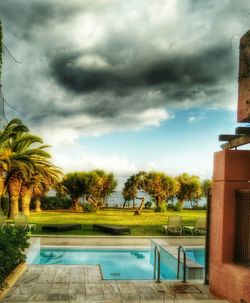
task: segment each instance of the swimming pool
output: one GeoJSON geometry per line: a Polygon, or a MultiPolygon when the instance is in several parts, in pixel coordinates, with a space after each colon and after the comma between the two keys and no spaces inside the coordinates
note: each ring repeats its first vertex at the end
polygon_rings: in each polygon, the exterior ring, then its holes
{"type": "MultiPolygon", "coordinates": [[[[36,257],[33,259],[32,264],[71,264],[84,265],[100,265],[102,275],[104,279],[137,280],[153,280],[153,266],[150,262],[150,250],[126,250],[90,249],[69,248],[61,247],[55,248],[41,247],[41,248],[36,257]]],[[[176,275],[169,269],[168,275],[170,279],[175,279],[176,275]]]]}
{"type": "MultiPolygon", "coordinates": [[[[153,270],[153,263],[152,252],[148,249],[118,249],[120,250],[112,249],[86,249],[71,247],[41,247],[32,257],[28,256],[28,264],[61,264],[68,265],[66,264],[85,265],[100,265],[100,267],[103,279],[122,280],[152,280],[154,275],[153,270]]],[[[161,267],[161,279],[170,280],[176,279],[176,265],[173,266],[173,262],[169,256],[166,262],[166,258],[162,258],[161,267]]],[[[192,258],[194,254],[190,252],[192,258]]]]}
{"type": "Polygon", "coordinates": [[[199,249],[193,248],[192,249],[186,248],[186,254],[187,258],[203,266],[205,265],[205,250],[200,248],[199,249]]]}

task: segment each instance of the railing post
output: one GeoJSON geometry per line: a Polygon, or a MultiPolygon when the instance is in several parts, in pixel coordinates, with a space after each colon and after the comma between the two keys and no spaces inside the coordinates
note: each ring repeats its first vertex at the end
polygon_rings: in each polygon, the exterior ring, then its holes
{"type": "Polygon", "coordinates": [[[154,253],[154,280],[156,279],[155,283],[156,281],[156,283],[160,283],[161,282],[160,279],[160,250],[158,246],[155,246],[154,253]],[[156,268],[157,270],[157,280],[156,278],[156,268]],[[157,260],[157,269],[156,266],[156,258],[157,260]]]}
{"type": "Polygon", "coordinates": [[[177,271],[177,279],[179,279],[180,265],[180,253],[182,249],[183,252],[183,264],[184,262],[183,269],[183,278],[182,283],[186,283],[186,253],[185,249],[181,244],[178,248],[178,256],[177,271]]]}

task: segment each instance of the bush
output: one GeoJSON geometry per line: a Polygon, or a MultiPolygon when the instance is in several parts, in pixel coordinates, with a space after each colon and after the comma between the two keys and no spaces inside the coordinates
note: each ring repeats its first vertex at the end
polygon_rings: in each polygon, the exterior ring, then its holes
{"type": "Polygon", "coordinates": [[[152,202],[149,201],[145,203],[145,207],[146,209],[150,209],[152,206],[152,202]]]}
{"type": "Polygon", "coordinates": [[[178,201],[174,206],[174,208],[173,206],[174,211],[178,211],[178,212],[182,211],[182,206],[178,201]]]}
{"type": "Polygon", "coordinates": [[[166,212],[167,207],[166,204],[162,204],[164,205],[156,206],[154,209],[154,211],[157,212],[166,212]]]}
{"type": "Polygon", "coordinates": [[[1,200],[1,211],[6,215],[8,213],[8,209],[9,201],[7,197],[2,197],[1,200]]]}
{"type": "Polygon", "coordinates": [[[22,229],[18,228],[14,228],[10,226],[6,226],[2,229],[0,229],[0,289],[4,287],[4,280],[16,266],[20,263],[25,261],[26,257],[24,253],[25,249],[29,247],[27,232],[22,229]]]}
{"type": "Polygon", "coordinates": [[[92,204],[88,203],[84,203],[83,206],[83,211],[87,213],[91,213],[96,212],[96,209],[92,204]]]}
{"type": "MultiPolygon", "coordinates": [[[[70,209],[72,206],[72,201],[70,198],[64,197],[46,197],[46,196],[41,198],[41,206],[43,210],[55,210],[66,209],[70,209]]],[[[34,202],[32,198],[31,209],[34,209],[34,202]]]]}

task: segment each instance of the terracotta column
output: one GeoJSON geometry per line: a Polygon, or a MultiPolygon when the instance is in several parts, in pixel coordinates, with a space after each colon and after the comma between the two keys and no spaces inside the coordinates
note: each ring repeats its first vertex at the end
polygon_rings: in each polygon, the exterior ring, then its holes
{"type": "Polygon", "coordinates": [[[250,269],[246,267],[238,265],[234,262],[234,251],[236,227],[235,220],[236,216],[235,209],[236,204],[235,197],[236,190],[250,190],[250,150],[226,150],[215,153],[214,158],[214,170],[212,196],[211,219],[210,267],[210,291],[219,297],[239,303],[241,298],[250,303],[250,269]]]}

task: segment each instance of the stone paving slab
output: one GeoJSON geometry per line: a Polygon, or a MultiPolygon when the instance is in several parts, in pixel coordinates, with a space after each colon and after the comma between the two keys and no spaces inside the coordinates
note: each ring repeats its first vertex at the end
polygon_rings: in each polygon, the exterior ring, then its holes
{"type": "Polygon", "coordinates": [[[197,286],[202,290],[202,293],[194,294],[174,294],[169,287],[173,282],[169,282],[155,283],[151,281],[133,281],[111,280],[102,280],[100,267],[95,265],[91,266],[79,265],[29,265],[25,273],[19,279],[15,285],[1,302],[6,303],[25,302],[30,302],[43,303],[47,302],[56,303],[75,303],[79,302],[100,303],[98,302],[107,303],[136,302],[141,303],[145,302],[171,303],[176,302],[180,303],[187,302],[191,303],[196,302],[205,302],[209,303],[224,302],[228,302],[224,300],[216,300],[209,294],[206,286],[202,285],[197,286]]]}

